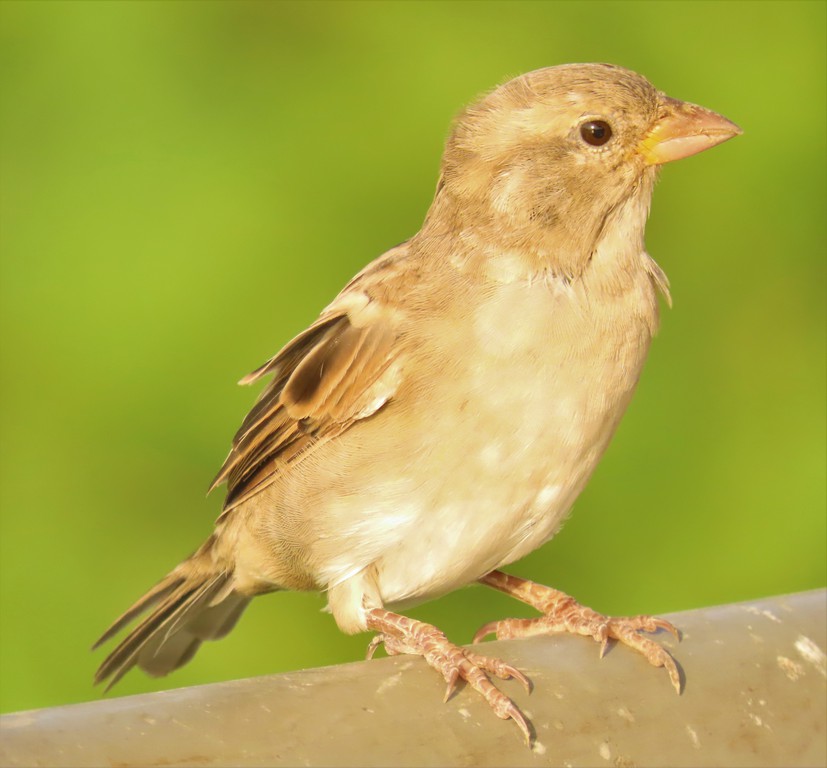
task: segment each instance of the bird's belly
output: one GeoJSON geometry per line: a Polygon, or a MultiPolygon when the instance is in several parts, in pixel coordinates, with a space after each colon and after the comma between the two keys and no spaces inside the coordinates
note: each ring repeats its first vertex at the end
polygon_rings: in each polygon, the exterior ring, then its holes
{"type": "Polygon", "coordinates": [[[532,551],[549,539],[558,529],[580,488],[550,483],[523,493],[521,498],[504,499],[498,488],[491,488],[492,494],[484,494],[485,488],[480,488],[478,493],[468,493],[460,497],[455,494],[453,500],[435,508],[421,518],[414,535],[407,537],[385,553],[377,563],[377,583],[383,602],[391,606],[406,606],[441,595],[472,582],[488,572],[515,560],[532,551]]]}
{"type": "Polygon", "coordinates": [[[427,478],[406,502],[418,504],[413,526],[378,560],[378,581],[383,600],[390,604],[417,601],[453,590],[536,549],[556,532],[603,452],[604,442],[597,429],[578,429],[576,417],[566,418],[554,404],[537,402],[522,402],[523,414],[509,408],[510,419],[481,409],[475,418],[469,417],[464,428],[443,431],[417,469],[427,478]]]}

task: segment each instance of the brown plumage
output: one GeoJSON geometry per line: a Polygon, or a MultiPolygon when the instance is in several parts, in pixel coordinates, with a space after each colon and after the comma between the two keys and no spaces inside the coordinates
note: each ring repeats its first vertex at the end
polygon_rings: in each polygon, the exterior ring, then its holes
{"type": "Polygon", "coordinates": [[[163,579],[112,624],[96,643],[97,647],[113,636],[139,616],[152,609],[151,613],[125,638],[100,666],[95,677],[96,683],[108,679],[107,691],[136,664],[153,677],[165,675],[189,661],[203,641],[221,638],[232,629],[250,599],[233,591],[232,573],[215,568],[209,554],[216,539],[212,535],[200,549],[163,579]]]}
{"type": "Polygon", "coordinates": [[[553,536],[599,460],[630,400],[658,322],[657,293],[669,294],[667,278],[644,249],[643,234],[658,165],[714,146],[740,131],[715,113],[666,97],[639,75],[611,65],[587,64],[540,69],[504,84],[461,113],[446,146],[435,197],[420,233],[367,266],[322,313],[317,321],[241,383],[272,377],[240,429],[213,486],[227,482],[226,506],[209,540],[112,625],[99,642],[105,641],[142,614],[149,612],[102,664],[95,679],[115,682],[135,664],[151,674],[165,674],[190,659],[200,642],[227,634],[253,595],[283,589],[324,589],[334,618],[346,633],[375,629],[390,653],[419,653],[452,684],[461,676],[486,699],[499,717],[514,719],[528,737],[529,725],[515,705],[492,684],[489,677],[523,677],[514,667],[452,645],[437,629],[388,610],[430,598],[477,580],[534,605],[543,615],[532,621],[503,620],[484,627],[502,637],[570,630],[604,642],[614,637],[666,669],[677,688],[678,670],[667,652],[639,632],[674,627],[651,617],[611,619],[584,608],[562,593],[498,572],[553,536]]]}

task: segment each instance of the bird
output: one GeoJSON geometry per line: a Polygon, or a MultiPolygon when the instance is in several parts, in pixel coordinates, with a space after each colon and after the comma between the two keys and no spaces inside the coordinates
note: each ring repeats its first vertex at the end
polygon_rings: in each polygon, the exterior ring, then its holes
{"type": "Polygon", "coordinates": [[[635,390],[659,321],[661,296],[671,306],[668,278],[644,247],[644,231],[656,179],[662,165],[706,150],[741,133],[740,127],[709,109],[669,97],[633,71],[607,63],[548,66],[513,78],[479,98],[458,115],[447,138],[433,201],[417,234],[373,260],[352,279],[311,325],[239,384],[269,380],[233,438],[231,450],[209,490],[226,483],[224,507],[206,541],[110,625],[95,648],[141,618],[96,670],[95,682],[113,685],[135,665],[154,677],[165,675],[189,661],[203,641],[221,638],[233,628],[253,596],[284,590],[320,591],[339,628],[345,633],[376,632],[367,655],[383,644],[388,653],[419,655],[447,681],[446,699],[462,679],[504,720],[513,720],[531,744],[531,722],[493,680],[514,678],[530,689],[526,674],[504,661],[452,643],[437,627],[404,615],[405,608],[477,582],[532,605],[541,615],[531,619],[501,619],[484,625],[473,640],[568,632],[591,637],[602,646],[615,639],[664,669],[680,694],[678,663],[649,633],[678,630],[669,622],[652,616],[608,617],[562,592],[500,570],[543,545],[558,531],[603,454],[635,390]]]}

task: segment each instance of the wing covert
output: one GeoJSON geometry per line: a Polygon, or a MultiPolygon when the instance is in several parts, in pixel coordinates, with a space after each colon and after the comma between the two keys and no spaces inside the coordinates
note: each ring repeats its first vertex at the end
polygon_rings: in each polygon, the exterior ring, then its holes
{"type": "Polygon", "coordinates": [[[238,382],[247,385],[271,374],[273,378],[261,394],[234,437],[231,451],[209,490],[226,481],[229,488],[221,518],[242,502],[264,489],[292,462],[319,443],[341,433],[355,422],[376,412],[393,396],[400,379],[396,324],[392,313],[363,293],[355,291],[333,303],[314,324],[290,342],[268,362],[238,382]]]}

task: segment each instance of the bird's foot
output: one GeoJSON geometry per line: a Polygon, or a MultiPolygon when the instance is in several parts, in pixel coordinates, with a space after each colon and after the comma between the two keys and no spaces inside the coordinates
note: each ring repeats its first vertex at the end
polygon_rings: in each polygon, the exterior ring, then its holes
{"type": "Polygon", "coordinates": [[[560,591],[498,571],[494,571],[479,579],[481,583],[497,589],[534,607],[544,615],[534,619],[508,619],[487,623],[474,635],[473,642],[477,643],[490,634],[495,634],[498,640],[545,634],[568,633],[589,636],[601,644],[600,657],[604,655],[610,638],[639,651],[653,666],[665,668],[676,691],[681,693],[681,678],[677,664],[669,652],[653,640],[640,634],[644,632],[654,633],[663,628],[680,640],[680,634],[676,627],[666,620],[646,615],[631,617],[608,617],[580,604],[568,595],[560,591]]]}
{"type": "Polygon", "coordinates": [[[371,657],[378,646],[383,643],[389,655],[410,654],[422,656],[429,665],[442,674],[447,683],[444,702],[450,697],[459,679],[463,679],[483,697],[497,716],[501,719],[513,719],[531,746],[531,731],[528,721],[513,701],[499,690],[490,680],[490,676],[502,679],[516,678],[530,692],[531,686],[527,677],[517,669],[499,659],[474,653],[451,643],[444,634],[434,626],[382,609],[372,609],[367,612],[368,628],[380,632],[370,643],[367,656],[371,657]]]}

